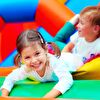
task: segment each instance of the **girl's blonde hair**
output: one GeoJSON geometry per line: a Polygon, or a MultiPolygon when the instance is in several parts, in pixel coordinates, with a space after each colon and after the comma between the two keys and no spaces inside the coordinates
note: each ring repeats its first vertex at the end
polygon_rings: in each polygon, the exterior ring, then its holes
{"type": "MultiPolygon", "coordinates": [[[[47,49],[46,45],[47,47],[47,44],[42,36],[38,31],[31,29],[32,30],[27,30],[23,32],[20,34],[19,35],[17,38],[16,43],[17,50],[18,52],[14,59],[14,62],[16,66],[20,66],[21,64],[21,60],[20,62],[21,57],[21,53],[24,48],[30,46],[31,46],[35,43],[33,42],[38,42],[42,47],[43,49],[47,49]]],[[[49,44],[54,48],[55,54],[55,55],[60,56],[60,51],[56,44],[52,42],[47,43],[49,44]]]]}

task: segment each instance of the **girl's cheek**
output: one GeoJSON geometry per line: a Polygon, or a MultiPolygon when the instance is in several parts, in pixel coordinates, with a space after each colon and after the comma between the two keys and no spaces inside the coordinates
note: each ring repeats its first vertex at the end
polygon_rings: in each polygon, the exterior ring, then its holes
{"type": "Polygon", "coordinates": [[[23,59],[21,63],[24,64],[25,64],[25,61],[23,59]]]}
{"type": "Polygon", "coordinates": [[[30,63],[30,61],[24,61],[24,64],[29,65],[30,63]]]}

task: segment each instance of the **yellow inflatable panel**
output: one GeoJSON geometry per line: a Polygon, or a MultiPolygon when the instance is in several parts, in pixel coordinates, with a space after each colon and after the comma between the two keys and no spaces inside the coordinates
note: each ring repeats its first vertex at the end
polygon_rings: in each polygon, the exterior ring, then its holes
{"type": "Polygon", "coordinates": [[[89,62],[84,65],[75,72],[72,73],[74,79],[95,79],[99,80],[100,78],[100,57],[99,57],[97,58],[96,58],[89,62]]]}

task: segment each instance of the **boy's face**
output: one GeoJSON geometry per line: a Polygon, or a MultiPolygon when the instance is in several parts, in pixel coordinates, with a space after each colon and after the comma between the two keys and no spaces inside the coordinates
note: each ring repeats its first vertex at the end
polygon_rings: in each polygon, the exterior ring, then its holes
{"type": "Polygon", "coordinates": [[[92,34],[93,36],[92,32],[93,34],[93,26],[91,24],[91,22],[90,22],[88,17],[84,16],[80,17],[78,25],[77,25],[80,38],[81,37],[87,38],[90,37],[92,34]]]}
{"type": "Polygon", "coordinates": [[[26,64],[27,67],[30,68],[31,68],[36,71],[41,71],[45,68],[47,60],[47,51],[40,46],[42,45],[40,45],[36,42],[34,45],[27,47],[23,49],[21,54],[22,56],[22,63],[23,61],[25,65],[26,64]]]}

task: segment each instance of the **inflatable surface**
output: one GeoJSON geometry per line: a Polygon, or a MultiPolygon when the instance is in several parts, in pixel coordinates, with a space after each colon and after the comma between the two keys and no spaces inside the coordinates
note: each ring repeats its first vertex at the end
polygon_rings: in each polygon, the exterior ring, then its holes
{"type": "MultiPolygon", "coordinates": [[[[25,97],[23,98],[27,97],[26,98],[28,97],[39,98],[43,97],[46,93],[52,89],[52,87],[57,83],[55,82],[41,83],[34,81],[32,81],[27,79],[23,81],[18,81],[15,85],[10,94],[10,97],[25,97]],[[20,94],[19,92],[20,90],[20,94]]],[[[98,88],[100,84],[100,80],[76,80],[75,79],[74,84],[69,91],[68,91],[62,95],[57,98],[63,98],[78,99],[76,98],[81,99],[97,99],[99,100],[100,98],[100,97],[99,93],[100,89],[98,88]]],[[[4,79],[4,77],[1,77],[0,80],[0,87],[4,79]]]]}

